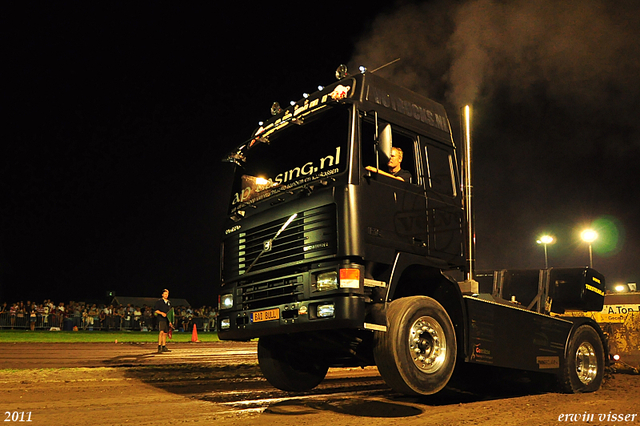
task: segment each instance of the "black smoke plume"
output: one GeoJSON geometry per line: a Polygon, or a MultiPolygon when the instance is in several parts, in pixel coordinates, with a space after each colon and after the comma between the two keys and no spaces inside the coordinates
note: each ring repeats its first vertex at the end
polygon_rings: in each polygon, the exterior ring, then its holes
{"type": "Polygon", "coordinates": [[[474,140],[476,204],[479,267],[524,267],[539,266],[541,255],[535,243],[536,233],[550,229],[558,234],[558,244],[550,250],[551,265],[585,265],[585,246],[576,237],[576,227],[589,224],[601,216],[615,217],[621,229],[615,250],[598,253],[602,273],[632,280],[640,279],[640,268],[635,260],[640,254],[639,238],[640,192],[638,188],[640,153],[640,2],[601,0],[534,1],[526,0],[473,0],[404,3],[373,21],[369,31],[358,41],[351,65],[363,64],[372,69],[400,57],[398,62],[380,70],[379,74],[445,104],[453,126],[458,124],[458,112],[463,105],[472,104],[474,111],[474,140]]]}

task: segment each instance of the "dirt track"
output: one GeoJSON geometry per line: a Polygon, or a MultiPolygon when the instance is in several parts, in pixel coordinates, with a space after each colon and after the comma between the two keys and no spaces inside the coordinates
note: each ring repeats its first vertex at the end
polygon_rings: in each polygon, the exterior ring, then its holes
{"type": "Polygon", "coordinates": [[[31,425],[72,425],[233,424],[254,425],[273,424],[298,426],[319,424],[360,425],[364,422],[371,425],[556,425],[561,414],[581,415],[580,421],[569,422],[587,424],[585,415],[594,415],[590,424],[620,425],[640,424],[640,375],[616,374],[608,378],[601,390],[592,394],[572,395],[533,392],[525,387],[508,386],[481,393],[464,393],[429,399],[409,398],[391,393],[374,369],[333,369],[318,390],[303,394],[291,394],[275,390],[264,381],[256,364],[255,343],[174,344],[170,354],[154,355],[154,345],[103,344],[4,344],[0,345],[0,408],[3,421],[31,414],[31,425]],[[609,414],[624,415],[621,421],[606,420],[609,414]]]}

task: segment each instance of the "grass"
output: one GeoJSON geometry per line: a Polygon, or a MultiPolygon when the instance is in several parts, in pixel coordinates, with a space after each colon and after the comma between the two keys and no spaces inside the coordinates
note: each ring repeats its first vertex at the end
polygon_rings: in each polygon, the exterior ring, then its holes
{"type": "MultiPolygon", "coordinates": [[[[132,331],[128,332],[112,331],[53,331],[39,330],[35,331],[25,330],[10,330],[0,329],[0,343],[14,343],[23,342],[46,343],[60,343],[105,342],[132,343],[153,343],[158,341],[158,332],[148,332],[132,331]]],[[[174,332],[172,338],[167,340],[168,342],[179,343],[191,342],[192,333],[182,332],[174,332]]],[[[202,342],[215,342],[219,341],[216,333],[212,332],[205,333],[200,331],[197,338],[202,342]]]]}

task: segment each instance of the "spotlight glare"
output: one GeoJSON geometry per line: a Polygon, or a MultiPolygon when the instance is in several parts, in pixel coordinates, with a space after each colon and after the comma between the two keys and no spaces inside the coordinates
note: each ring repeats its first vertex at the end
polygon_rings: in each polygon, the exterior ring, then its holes
{"type": "Polygon", "coordinates": [[[542,235],[537,242],[539,244],[545,244],[545,245],[554,243],[555,240],[554,237],[553,237],[549,235],[542,235]]]}
{"type": "Polygon", "coordinates": [[[582,230],[581,236],[582,240],[588,243],[593,243],[598,237],[598,233],[592,229],[587,229],[583,231],[582,230]]]}

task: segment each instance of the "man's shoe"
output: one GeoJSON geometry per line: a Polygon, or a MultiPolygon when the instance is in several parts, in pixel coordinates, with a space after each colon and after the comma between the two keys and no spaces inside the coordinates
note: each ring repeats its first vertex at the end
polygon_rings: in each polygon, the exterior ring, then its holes
{"type": "Polygon", "coordinates": [[[162,348],[163,347],[159,345],[158,348],[158,349],[157,353],[161,353],[163,352],[162,348]]]}
{"type": "Polygon", "coordinates": [[[171,352],[166,346],[162,346],[162,352],[171,352]]]}

